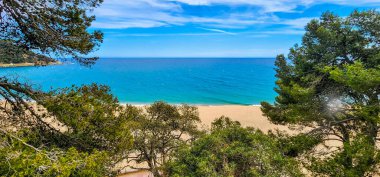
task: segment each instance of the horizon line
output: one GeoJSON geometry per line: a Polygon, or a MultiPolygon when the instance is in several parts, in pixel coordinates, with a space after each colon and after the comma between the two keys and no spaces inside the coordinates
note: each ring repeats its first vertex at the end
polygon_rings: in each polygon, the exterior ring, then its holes
{"type": "Polygon", "coordinates": [[[100,58],[157,58],[161,59],[166,58],[171,58],[188,59],[186,58],[190,59],[194,58],[195,59],[200,58],[198,59],[205,58],[251,58],[253,59],[258,58],[262,58],[262,59],[266,58],[273,59],[271,58],[276,58],[276,56],[270,57],[237,57],[239,56],[235,57],[216,57],[218,56],[212,57],[204,57],[200,56],[194,57],[176,56],[164,57],[166,56],[137,56],[139,57],[127,56],[97,56],[100,58]]]}

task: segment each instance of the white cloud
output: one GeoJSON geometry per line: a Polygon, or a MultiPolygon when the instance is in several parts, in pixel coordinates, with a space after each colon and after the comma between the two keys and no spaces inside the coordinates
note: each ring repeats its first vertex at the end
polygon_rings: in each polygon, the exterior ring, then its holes
{"type": "Polygon", "coordinates": [[[269,31],[256,31],[244,32],[234,33],[218,29],[201,28],[199,28],[210,32],[186,33],[126,33],[108,32],[107,35],[110,35],[114,37],[123,37],[127,36],[134,37],[149,37],[156,36],[154,37],[161,36],[159,37],[172,36],[212,36],[231,35],[237,35],[249,37],[254,38],[261,38],[268,37],[272,35],[301,35],[305,33],[305,31],[303,30],[298,30],[280,29],[269,31]]]}
{"type": "Polygon", "coordinates": [[[376,5],[380,5],[380,0],[354,0],[356,1],[350,0],[168,0],[174,2],[179,2],[191,5],[212,5],[216,4],[229,5],[248,5],[261,7],[264,12],[291,12],[295,10],[299,6],[306,6],[306,7],[317,4],[325,3],[345,5],[354,6],[366,5],[370,5],[374,6],[376,5]]]}
{"type": "Polygon", "coordinates": [[[289,8],[300,5],[306,6],[304,5],[307,5],[325,3],[338,4],[351,5],[355,6],[356,5],[375,5],[380,4],[380,0],[359,0],[361,1],[355,0],[356,1],[350,0],[297,0],[169,0],[167,1],[175,2],[179,2],[191,5],[209,5],[218,4],[239,5],[248,5],[261,6],[266,8],[269,7],[275,7],[276,5],[283,6],[282,8],[286,9],[288,9],[283,7],[285,6],[289,8]]]}
{"type": "Polygon", "coordinates": [[[365,5],[369,5],[373,6],[380,5],[380,0],[335,0],[331,2],[332,1],[326,0],[315,0],[316,2],[321,3],[326,2],[324,3],[329,2],[334,4],[347,5],[352,6],[365,5]]]}
{"type": "MultiPolygon", "coordinates": [[[[167,33],[163,34],[151,33],[111,33],[107,35],[111,35],[114,37],[123,37],[127,36],[132,37],[149,37],[156,36],[154,37],[161,36],[159,37],[176,36],[215,36],[226,35],[230,35],[228,34],[216,32],[211,32],[207,33],[167,33]]],[[[254,36],[253,34],[252,36],[254,36]]],[[[258,34],[257,36],[259,36],[258,34]]]]}
{"type": "Polygon", "coordinates": [[[93,27],[98,28],[130,28],[137,27],[146,28],[170,25],[184,25],[190,23],[205,27],[228,28],[244,28],[251,25],[260,24],[271,22],[278,20],[278,17],[268,14],[262,14],[258,15],[251,13],[233,13],[222,16],[208,17],[183,15],[181,6],[173,2],[162,1],[158,0],[144,0],[124,1],[109,0],[104,2],[104,4],[93,12],[97,17],[97,21],[93,23],[93,27]]]}
{"type": "Polygon", "coordinates": [[[212,5],[216,4],[229,5],[249,5],[261,7],[265,12],[289,12],[296,8],[298,4],[299,5],[307,5],[309,1],[285,0],[276,0],[278,1],[270,0],[170,0],[173,1],[179,2],[191,5],[212,5]]]}
{"type": "Polygon", "coordinates": [[[268,31],[258,32],[261,34],[279,34],[294,35],[301,35],[305,33],[305,31],[303,30],[296,30],[288,29],[285,29],[281,30],[268,31]]]}
{"type": "Polygon", "coordinates": [[[306,25],[309,22],[313,19],[317,18],[318,17],[313,17],[311,18],[300,18],[288,20],[284,20],[277,22],[280,24],[287,25],[293,28],[298,29],[303,29],[306,25]]]}
{"type": "Polygon", "coordinates": [[[148,20],[132,20],[130,21],[126,20],[124,21],[110,21],[106,23],[98,22],[93,22],[92,27],[106,29],[112,29],[131,28],[150,28],[163,26],[167,25],[165,23],[156,21],[148,20]]]}
{"type": "MultiPolygon", "coordinates": [[[[102,5],[93,12],[97,17],[97,21],[93,23],[93,27],[100,28],[147,28],[172,25],[179,25],[194,24],[200,27],[211,29],[218,28],[226,29],[229,28],[244,28],[259,24],[266,24],[270,25],[277,24],[288,26],[291,30],[296,29],[303,29],[304,27],[311,18],[285,19],[281,19],[273,14],[273,12],[295,12],[297,7],[307,7],[325,2],[338,4],[353,5],[352,1],[346,0],[336,0],[332,1],[326,0],[251,0],[106,0],[102,5]],[[255,7],[259,9],[253,12],[232,12],[221,15],[207,16],[203,16],[187,15],[182,8],[181,3],[187,4],[192,6],[199,5],[210,6],[218,4],[232,6],[242,5],[255,7]]],[[[380,5],[380,0],[363,0],[355,2],[355,5],[380,5]]],[[[212,32],[224,33],[217,29],[212,32]]]]}
{"type": "Polygon", "coordinates": [[[229,32],[222,30],[218,29],[204,28],[199,28],[207,31],[208,31],[220,33],[225,34],[232,35],[236,35],[236,33],[229,32]]]}

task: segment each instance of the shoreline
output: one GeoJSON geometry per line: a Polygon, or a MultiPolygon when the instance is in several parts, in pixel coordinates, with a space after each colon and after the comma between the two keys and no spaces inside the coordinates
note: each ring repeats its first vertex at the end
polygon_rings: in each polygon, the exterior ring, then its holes
{"type": "MultiPolygon", "coordinates": [[[[183,104],[189,105],[192,106],[197,106],[195,107],[202,106],[206,106],[210,107],[217,106],[246,106],[261,107],[261,104],[202,104],[184,103],[172,103],[164,101],[165,102],[171,105],[174,105],[179,106],[183,104]]],[[[120,105],[129,105],[141,107],[142,106],[148,106],[154,103],[155,102],[147,103],[143,103],[123,102],[119,102],[120,105]]]]}
{"type": "MultiPolygon", "coordinates": [[[[281,131],[284,131],[291,134],[299,133],[299,131],[293,129],[293,130],[289,127],[285,125],[278,125],[271,123],[269,119],[262,113],[260,105],[191,105],[197,108],[200,120],[199,128],[203,129],[207,129],[211,128],[211,125],[214,120],[223,116],[228,117],[232,120],[240,123],[242,127],[252,127],[266,133],[269,131],[273,131],[277,129],[281,131]]],[[[151,104],[129,104],[140,108],[144,108],[144,106],[148,106],[151,104]]],[[[122,106],[126,104],[123,103],[118,103],[122,106]]],[[[0,99],[0,103],[5,100],[0,99]]],[[[180,105],[178,104],[172,104],[175,105],[180,105]]],[[[30,102],[33,103],[33,101],[30,102]]]]}
{"type": "MultiPolygon", "coordinates": [[[[265,133],[269,131],[275,131],[277,130],[286,132],[290,134],[296,134],[300,132],[299,130],[293,129],[286,125],[277,125],[273,123],[265,116],[263,114],[261,110],[261,105],[254,104],[252,105],[242,105],[226,104],[222,105],[204,104],[187,104],[193,106],[194,106],[198,109],[199,117],[201,121],[200,126],[201,129],[210,129],[213,121],[223,116],[228,117],[234,121],[238,121],[242,127],[251,127],[260,130],[265,133]]],[[[122,102],[119,104],[123,105],[127,104],[138,107],[142,108],[151,104],[147,103],[148,104],[140,103],[142,104],[132,103],[128,103],[122,102]]],[[[168,103],[174,105],[182,105],[180,104],[174,104],[168,103]]]]}
{"type": "MultiPolygon", "coordinates": [[[[196,107],[198,111],[199,117],[201,121],[199,125],[203,129],[207,129],[211,128],[211,125],[214,120],[223,116],[228,117],[232,120],[240,122],[242,127],[252,127],[260,130],[264,132],[272,131],[277,129],[281,131],[285,131],[292,134],[298,131],[291,130],[288,126],[282,125],[278,125],[271,123],[267,117],[263,115],[260,105],[191,105],[196,107]]],[[[144,108],[144,106],[148,106],[151,104],[129,104],[140,108],[144,108]]],[[[123,103],[118,103],[122,106],[126,104],[123,103]]],[[[0,103],[5,100],[0,99],[0,103]]],[[[179,104],[172,104],[175,105],[181,105],[179,104]]],[[[32,103],[35,101],[29,101],[32,103]]]]}
{"type": "Polygon", "coordinates": [[[23,67],[30,67],[37,66],[35,67],[42,66],[57,65],[59,65],[64,64],[62,62],[58,61],[54,62],[51,62],[45,65],[37,65],[34,63],[12,63],[8,64],[0,63],[0,68],[8,68],[23,67]]]}

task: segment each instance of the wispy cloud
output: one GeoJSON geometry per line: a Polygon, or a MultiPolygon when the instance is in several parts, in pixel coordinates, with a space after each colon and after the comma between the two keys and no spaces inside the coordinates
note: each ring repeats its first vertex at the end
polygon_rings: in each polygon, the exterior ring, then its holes
{"type": "Polygon", "coordinates": [[[119,20],[117,21],[99,22],[95,21],[94,23],[93,21],[92,27],[106,29],[112,29],[131,28],[150,28],[164,26],[167,24],[162,22],[151,20],[119,20]]]}
{"type": "Polygon", "coordinates": [[[260,8],[264,12],[295,12],[296,8],[301,6],[308,7],[313,5],[326,3],[333,4],[343,5],[356,6],[361,6],[365,5],[376,6],[380,5],[380,0],[363,0],[359,1],[345,0],[168,0],[174,2],[178,2],[190,5],[209,5],[207,6],[214,5],[245,5],[256,6],[260,8]]]}
{"type": "Polygon", "coordinates": [[[125,3],[116,2],[112,1],[107,1],[99,8],[94,11],[95,15],[97,16],[97,20],[92,26],[96,28],[131,28],[138,27],[145,28],[162,26],[173,25],[177,25],[177,26],[189,24],[195,24],[206,27],[240,28],[243,28],[250,25],[263,23],[274,17],[264,15],[256,17],[248,16],[244,14],[239,16],[233,13],[223,17],[219,16],[210,17],[190,15],[186,15],[178,4],[174,4],[170,3],[165,5],[164,4],[158,5],[154,2],[159,0],[135,0],[144,2],[125,3]]]}
{"type": "Polygon", "coordinates": [[[286,25],[291,27],[295,29],[303,29],[307,23],[311,21],[313,19],[319,18],[317,17],[310,17],[306,18],[299,18],[293,19],[281,20],[275,23],[286,25]]]}
{"type": "Polygon", "coordinates": [[[169,33],[165,34],[151,33],[115,33],[107,34],[114,37],[127,37],[125,36],[134,37],[167,37],[184,36],[216,36],[227,35],[223,33],[219,33],[215,32],[216,33],[169,33]]]}
{"type": "Polygon", "coordinates": [[[171,0],[174,1],[179,2],[190,5],[236,5],[246,5],[257,6],[261,8],[263,12],[288,12],[292,11],[299,5],[306,5],[311,3],[310,0],[308,1],[303,0],[299,1],[293,0],[281,0],[277,1],[263,0],[171,0]]]}
{"type": "Polygon", "coordinates": [[[158,56],[218,57],[244,57],[248,56],[261,57],[273,57],[277,54],[282,53],[287,54],[289,46],[301,41],[301,37],[305,32],[304,26],[313,18],[319,18],[322,11],[328,10],[333,11],[339,15],[346,16],[352,10],[356,8],[360,9],[375,8],[380,9],[380,0],[362,0],[358,1],[346,0],[105,0],[103,5],[92,12],[96,15],[97,19],[93,24],[93,28],[100,28],[105,34],[105,39],[98,56],[158,56]]]}
{"type": "Polygon", "coordinates": [[[205,28],[201,28],[203,27],[199,28],[200,29],[202,29],[208,31],[220,33],[230,35],[236,35],[236,33],[229,32],[219,29],[205,28]]]}
{"type": "Polygon", "coordinates": [[[239,32],[235,33],[224,31],[225,30],[214,29],[202,28],[198,28],[211,32],[201,32],[179,33],[125,33],[109,32],[108,31],[107,36],[118,37],[166,37],[187,36],[220,36],[227,35],[238,36],[242,36],[254,38],[264,38],[273,35],[301,35],[305,33],[305,31],[303,30],[296,30],[280,29],[268,31],[261,31],[239,32]]]}
{"type": "Polygon", "coordinates": [[[255,25],[273,25],[278,24],[287,26],[291,29],[302,29],[311,18],[298,18],[284,19],[275,15],[276,12],[291,13],[296,12],[300,6],[306,8],[318,4],[327,3],[334,4],[353,5],[351,6],[370,5],[375,6],[380,4],[380,0],[363,0],[354,2],[347,0],[336,0],[332,1],[326,0],[279,0],[275,1],[263,0],[126,0],[122,1],[118,0],[107,0],[101,7],[96,9],[93,13],[97,16],[97,20],[92,26],[96,28],[111,28],[115,29],[124,28],[148,28],[173,25],[177,26],[194,24],[210,31],[228,34],[234,34],[224,29],[245,28],[255,25]],[[231,10],[219,14],[205,15],[199,15],[192,13],[187,13],[187,9],[183,8],[184,4],[193,7],[205,6],[210,7],[217,5],[232,7],[238,6],[251,7],[255,9],[250,12],[244,11],[237,11],[231,10]]]}

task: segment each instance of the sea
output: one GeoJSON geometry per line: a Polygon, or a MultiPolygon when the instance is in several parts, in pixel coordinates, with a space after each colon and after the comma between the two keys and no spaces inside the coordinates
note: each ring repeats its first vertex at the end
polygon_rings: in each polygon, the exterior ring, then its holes
{"type": "Polygon", "coordinates": [[[84,66],[74,62],[67,61],[60,65],[53,65],[41,67],[28,67],[0,68],[0,76],[5,76],[17,79],[22,82],[27,82],[33,85],[37,89],[41,89],[47,91],[64,87],[69,87],[73,85],[82,85],[94,83],[106,85],[110,86],[112,94],[117,97],[121,103],[138,104],[148,104],[157,101],[164,101],[173,104],[179,104],[183,103],[197,105],[256,105],[263,101],[273,103],[276,96],[274,89],[276,80],[275,76],[274,65],[275,59],[271,58],[100,58],[93,66],[84,66]]]}

